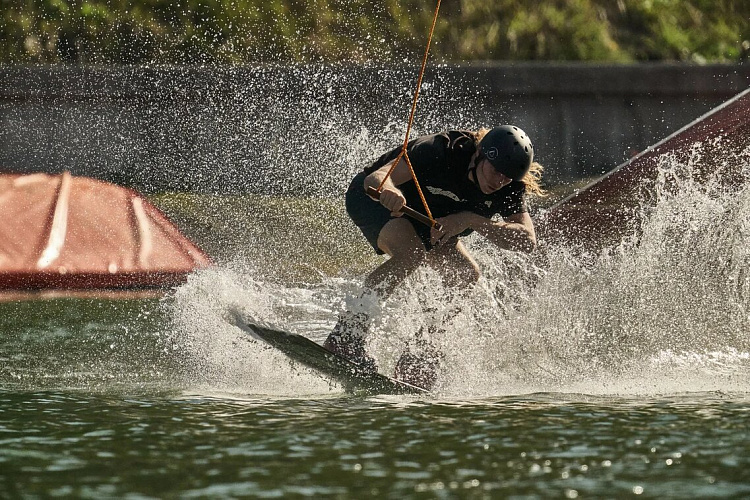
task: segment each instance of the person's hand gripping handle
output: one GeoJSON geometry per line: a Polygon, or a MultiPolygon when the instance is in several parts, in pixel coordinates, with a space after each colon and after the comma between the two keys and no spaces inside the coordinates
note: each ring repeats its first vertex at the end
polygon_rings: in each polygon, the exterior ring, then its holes
{"type": "MultiPolygon", "coordinates": [[[[430,227],[433,227],[439,231],[443,229],[437,222],[423,214],[407,206],[403,206],[400,211],[405,215],[413,219],[430,227]]],[[[368,195],[375,199],[379,199],[381,193],[376,189],[370,186],[366,190],[368,195]]]]}

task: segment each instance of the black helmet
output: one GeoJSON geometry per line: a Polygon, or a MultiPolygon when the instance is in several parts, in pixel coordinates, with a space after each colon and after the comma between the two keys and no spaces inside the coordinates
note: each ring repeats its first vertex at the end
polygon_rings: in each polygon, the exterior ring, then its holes
{"type": "Polygon", "coordinates": [[[492,129],[483,137],[479,144],[480,151],[490,162],[497,171],[516,181],[521,180],[529,170],[533,159],[533,146],[529,138],[524,131],[517,127],[509,125],[504,125],[492,129]]]}

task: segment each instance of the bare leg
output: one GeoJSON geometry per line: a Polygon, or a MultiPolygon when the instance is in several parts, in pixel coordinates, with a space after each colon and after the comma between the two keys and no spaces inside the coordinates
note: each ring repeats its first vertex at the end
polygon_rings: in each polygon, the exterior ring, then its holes
{"type": "Polygon", "coordinates": [[[478,280],[481,273],[478,265],[460,240],[455,239],[437,247],[427,254],[426,263],[438,271],[442,276],[444,285],[449,288],[467,289],[474,285],[478,280]]]}
{"type": "MultiPolygon", "coordinates": [[[[378,246],[391,257],[371,273],[365,281],[366,289],[375,292],[380,300],[389,297],[398,285],[415,270],[425,260],[425,249],[413,226],[409,221],[399,218],[394,218],[383,227],[378,239],[378,246]]],[[[365,353],[364,336],[369,328],[369,313],[361,307],[356,307],[341,314],[336,325],[324,344],[327,349],[374,371],[375,367],[374,360],[365,353]]]]}
{"type": "MultiPolygon", "coordinates": [[[[460,309],[455,308],[448,311],[436,322],[417,332],[415,343],[403,353],[396,364],[394,376],[398,379],[430,390],[437,380],[443,357],[441,352],[430,340],[429,336],[425,337],[425,331],[434,334],[445,323],[459,313],[460,309]]],[[[425,262],[439,272],[447,289],[463,291],[468,290],[476,283],[481,273],[478,266],[465,247],[458,239],[446,242],[430,251],[427,255],[425,262]]]]}
{"type": "MultiPolygon", "coordinates": [[[[444,284],[449,288],[468,289],[478,280],[480,273],[478,265],[458,239],[451,240],[433,249],[428,253],[413,226],[408,220],[401,218],[393,218],[382,228],[378,240],[378,246],[391,257],[373,271],[365,280],[366,288],[375,292],[380,300],[388,298],[398,286],[422,264],[427,263],[441,274],[444,284]]],[[[363,366],[375,370],[374,360],[365,353],[364,336],[368,329],[369,318],[365,312],[348,311],[339,318],[338,323],[324,344],[326,348],[363,366]]],[[[422,352],[417,356],[408,351],[403,354],[396,367],[396,377],[429,389],[435,383],[441,357],[440,352],[425,341],[422,346],[422,352]]]]}
{"type": "Polygon", "coordinates": [[[376,291],[383,298],[389,297],[400,283],[411,274],[425,261],[426,251],[422,242],[411,223],[403,218],[395,218],[386,224],[381,231],[378,240],[378,246],[391,257],[371,273],[364,282],[366,286],[376,291]]]}

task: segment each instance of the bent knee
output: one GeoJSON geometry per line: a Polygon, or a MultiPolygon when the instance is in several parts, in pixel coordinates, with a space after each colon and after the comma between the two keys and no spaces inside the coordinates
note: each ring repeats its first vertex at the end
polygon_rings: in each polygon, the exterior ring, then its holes
{"type": "Polygon", "coordinates": [[[481,276],[481,272],[479,267],[473,260],[455,259],[442,259],[441,261],[433,263],[433,267],[442,275],[444,284],[450,287],[467,288],[476,284],[481,276]]]}
{"type": "Polygon", "coordinates": [[[477,264],[473,262],[466,262],[466,264],[455,269],[453,280],[456,287],[465,288],[472,286],[478,282],[481,276],[481,272],[477,264]]]}
{"type": "Polygon", "coordinates": [[[426,250],[421,240],[413,226],[409,221],[404,218],[394,218],[387,223],[383,228],[380,233],[377,241],[379,248],[393,258],[411,261],[420,264],[425,260],[426,254],[426,250]]]}

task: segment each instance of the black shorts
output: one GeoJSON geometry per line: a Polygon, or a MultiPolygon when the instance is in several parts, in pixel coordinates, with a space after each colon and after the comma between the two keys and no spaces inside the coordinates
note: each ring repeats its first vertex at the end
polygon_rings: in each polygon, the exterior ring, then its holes
{"type": "MultiPolygon", "coordinates": [[[[370,198],[364,191],[364,180],[366,176],[364,171],[354,177],[346,193],[345,200],[346,209],[349,216],[362,232],[365,237],[378,254],[385,254],[377,245],[378,236],[383,227],[394,218],[389,211],[378,202],[370,198]]],[[[412,225],[428,251],[433,248],[430,242],[430,227],[407,217],[407,219],[412,225]]]]}

